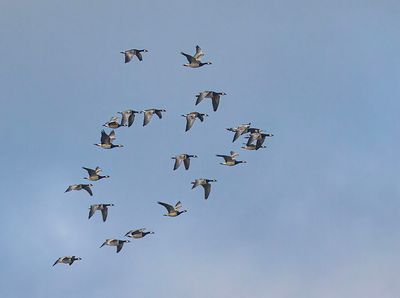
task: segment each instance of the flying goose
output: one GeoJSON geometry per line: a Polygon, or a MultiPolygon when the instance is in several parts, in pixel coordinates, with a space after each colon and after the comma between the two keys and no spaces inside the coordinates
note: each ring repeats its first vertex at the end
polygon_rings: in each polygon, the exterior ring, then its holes
{"type": "Polygon", "coordinates": [[[128,243],[131,241],[127,240],[110,239],[106,239],[104,243],[100,246],[100,248],[104,246],[105,245],[112,246],[116,246],[117,248],[116,252],[119,253],[121,250],[124,244],[124,243],[128,243]]]}
{"type": "Polygon", "coordinates": [[[101,132],[101,143],[95,144],[93,144],[104,149],[111,149],[117,147],[123,147],[123,145],[116,145],[112,144],[112,141],[116,139],[114,130],[111,131],[109,135],[103,130],[101,132]]]}
{"type": "Polygon", "coordinates": [[[258,150],[262,146],[264,142],[266,137],[273,137],[273,134],[269,133],[257,132],[252,132],[248,138],[247,145],[251,145],[255,140],[256,142],[256,147],[258,150]]]}
{"type": "Polygon", "coordinates": [[[211,186],[210,182],[216,182],[218,181],[214,179],[210,179],[200,178],[199,179],[195,179],[195,181],[190,183],[193,184],[192,189],[193,189],[196,187],[201,185],[204,189],[205,193],[204,192],[206,201],[207,200],[211,190],[211,186]]]}
{"type": "Polygon", "coordinates": [[[228,131],[235,132],[235,134],[233,138],[232,142],[234,142],[242,135],[248,132],[248,130],[250,127],[251,123],[247,123],[249,124],[244,124],[237,126],[239,127],[230,128],[226,128],[228,131]]]}
{"type": "Polygon", "coordinates": [[[132,230],[126,233],[125,236],[128,237],[136,239],[142,238],[149,234],[154,234],[154,232],[150,231],[144,231],[147,229],[143,228],[142,229],[132,230]]]}
{"type": "Polygon", "coordinates": [[[204,55],[204,53],[201,48],[197,45],[196,48],[196,52],[194,56],[192,56],[183,52],[180,53],[185,56],[187,59],[189,63],[184,64],[182,65],[188,67],[193,68],[198,68],[203,66],[204,65],[209,65],[213,63],[209,62],[206,62],[204,63],[200,61],[200,57],[201,59],[204,55]]]}
{"type": "Polygon", "coordinates": [[[90,219],[93,215],[96,212],[94,211],[100,210],[102,214],[103,223],[104,222],[105,222],[107,218],[108,212],[108,207],[113,206],[115,205],[113,204],[95,204],[91,205],[89,209],[90,209],[88,219],[90,219]]]}
{"type": "Polygon", "coordinates": [[[131,49],[119,53],[124,54],[125,59],[125,63],[126,63],[130,62],[133,58],[135,56],[137,57],[139,61],[141,61],[143,60],[141,52],[148,52],[148,50],[146,49],[138,50],[140,49],[131,49]]]}
{"type": "Polygon", "coordinates": [[[135,113],[139,113],[139,111],[136,111],[134,110],[129,109],[118,113],[122,115],[121,124],[121,125],[130,127],[133,123],[135,118],[135,113]]]}
{"type": "Polygon", "coordinates": [[[83,178],[92,181],[97,181],[104,178],[108,178],[111,177],[107,175],[103,176],[98,174],[102,171],[101,168],[97,167],[94,170],[89,168],[83,167],[82,168],[87,171],[89,176],[83,178]]]}
{"type": "Polygon", "coordinates": [[[170,158],[175,159],[174,167],[173,170],[174,170],[178,169],[182,161],[184,162],[185,169],[188,170],[190,165],[190,158],[197,158],[197,156],[195,155],[185,154],[181,154],[170,158]]]}
{"type": "Polygon", "coordinates": [[[158,201],[157,203],[163,206],[167,209],[168,213],[163,215],[165,216],[174,217],[178,216],[183,213],[187,212],[187,210],[185,210],[179,211],[179,210],[182,206],[181,202],[179,201],[174,205],[176,206],[169,205],[169,204],[158,201]]]}
{"type": "Polygon", "coordinates": [[[122,123],[122,119],[120,124],[119,122],[119,118],[115,116],[113,117],[109,120],[109,121],[104,124],[103,125],[103,126],[114,129],[118,128],[122,126],[127,126],[122,123]]]}
{"type": "Polygon", "coordinates": [[[57,264],[61,263],[62,264],[66,264],[71,265],[77,260],[81,260],[81,258],[80,257],[72,256],[65,256],[58,258],[53,265],[54,267],[57,264]]]}
{"type": "Polygon", "coordinates": [[[226,95],[228,95],[224,92],[205,91],[203,91],[196,95],[196,99],[197,98],[195,105],[197,105],[205,98],[211,98],[214,112],[217,111],[218,105],[219,107],[220,97],[226,95]]]}
{"type": "Polygon", "coordinates": [[[258,148],[257,149],[256,144],[252,144],[248,145],[245,143],[242,144],[245,145],[241,147],[242,149],[249,150],[257,150],[261,148],[265,148],[267,147],[263,145],[258,148]]]}
{"type": "Polygon", "coordinates": [[[246,163],[246,161],[237,161],[236,158],[239,154],[234,152],[235,151],[230,151],[230,155],[216,155],[216,156],[224,158],[224,163],[219,163],[222,165],[232,166],[236,165],[240,163],[246,163]]]}
{"type": "Polygon", "coordinates": [[[209,115],[202,113],[196,112],[192,112],[185,115],[180,115],[186,118],[186,125],[185,132],[189,130],[190,130],[194,123],[197,117],[198,118],[199,118],[202,123],[204,121],[204,117],[206,117],[209,115]]]}
{"type": "Polygon", "coordinates": [[[91,184],[73,184],[75,185],[70,185],[65,192],[69,192],[73,190],[82,190],[82,189],[86,190],[89,194],[91,196],[93,195],[92,191],[90,187],[94,186],[91,184]]]}
{"type": "Polygon", "coordinates": [[[166,112],[166,110],[162,109],[156,109],[152,108],[154,109],[149,109],[141,111],[139,112],[144,114],[143,126],[146,126],[150,121],[153,115],[154,114],[155,114],[160,118],[158,119],[162,119],[162,112],[166,112]]]}

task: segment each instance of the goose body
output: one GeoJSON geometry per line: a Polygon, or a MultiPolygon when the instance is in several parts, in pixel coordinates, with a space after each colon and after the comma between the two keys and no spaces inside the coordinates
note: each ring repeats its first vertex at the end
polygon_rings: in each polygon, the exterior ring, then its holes
{"type": "Polygon", "coordinates": [[[72,256],[65,256],[58,258],[53,265],[54,267],[57,264],[66,264],[71,265],[77,260],[81,260],[81,258],[80,257],[72,256]]]}
{"type": "Polygon", "coordinates": [[[183,161],[185,169],[188,170],[190,165],[190,158],[197,158],[197,156],[195,155],[185,154],[181,154],[171,158],[174,159],[175,159],[174,167],[173,170],[174,170],[178,169],[181,164],[182,160],[183,161]]]}
{"type": "Polygon", "coordinates": [[[148,50],[144,49],[141,50],[137,49],[129,49],[131,50],[127,50],[119,53],[124,54],[125,62],[126,63],[130,62],[135,56],[137,57],[140,62],[141,60],[142,62],[143,58],[141,53],[144,52],[148,52],[148,50]]]}
{"type": "Polygon", "coordinates": [[[91,205],[89,209],[90,209],[88,219],[90,219],[94,214],[97,210],[101,211],[102,215],[103,222],[105,222],[107,218],[108,214],[108,207],[113,206],[115,205],[113,204],[95,204],[91,205]]]}
{"type": "Polygon", "coordinates": [[[109,120],[111,121],[106,122],[103,126],[114,129],[118,128],[122,126],[126,126],[122,124],[122,120],[120,124],[119,119],[118,117],[113,117],[109,120]]]}
{"type": "Polygon", "coordinates": [[[206,117],[209,115],[202,113],[196,112],[192,112],[185,115],[180,115],[186,118],[186,126],[185,131],[186,131],[190,130],[194,123],[197,117],[202,122],[204,121],[204,117],[206,117]]]}
{"type": "Polygon", "coordinates": [[[100,246],[100,248],[104,246],[105,245],[112,246],[116,246],[117,248],[116,252],[118,253],[120,252],[122,248],[125,243],[129,243],[131,241],[127,240],[110,239],[106,239],[104,243],[100,246]]]}
{"type": "Polygon", "coordinates": [[[197,98],[195,105],[198,105],[202,100],[206,98],[210,98],[212,100],[212,104],[214,112],[217,111],[219,105],[220,99],[221,96],[228,95],[224,92],[207,91],[203,91],[196,95],[196,99],[197,98]]]}
{"type": "Polygon", "coordinates": [[[65,192],[69,192],[73,190],[82,190],[82,189],[88,192],[91,197],[93,195],[92,191],[90,187],[94,186],[91,184],[73,184],[75,185],[70,185],[66,190],[65,192]]]}
{"type": "Polygon", "coordinates": [[[97,181],[105,178],[109,178],[110,176],[107,175],[103,176],[99,174],[102,170],[100,169],[102,168],[96,167],[96,169],[92,169],[84,167],[81,167],[88,172],[88,177],[85,177],[83,178],[92,181],[97,181]]]}
{"type": "Polygon", "coordinates": [[[216,182],[218,181],[214,179],[210,179],[201,178],[197,179],[194,179],[196,180],[190,183],[193,184],[192,189],[196,188],[198,186],[202,186],[204,189],[204,198],[207,200],[209,196],[211,190],[211,186],[210,182],[216,182]]]}
{"type": "Polygon", "coordinates": [[[115,133],[113,129],[110,133],[111,134],[107,134],[103,129],[101,132],[101,139],[100,143],[93,145],[100,147],[104,149],[111,149],[117,147],[123,147],[123,145],[115,145],[111,142],[116,139],[115,133]]]}
{"type": "Polygon", "coordinates": [[[126,233],[125,236],[128,237],[136,239],[142,238],[149,234],[154,234],[154,232],[150,231],[144,231],[147,229],[141,228],[143,229],[132,230],[126,233]]]}
{"type": "Polygon", "coordinates": [[[236,158],[239,154],[234,152],[235,151],[231,151],[230,154],[231,155],[216,155],[216,156],[224,158],[224,162],[219,164],[223,165],[232,166],[236,165],[240,163],[246,163],[246,161],[237,161],[236,158]]]}
{"type": "Polygon", "coordinates": [[[247,150],[257,150],[261,148],[265,148],[267,147],[263,145],[257,148],[256,145],[257,144],[253,144],[247,145],[245,142],[241,148],[247,150]]]}
{"type": "Polygon", "coordinates": [[[187,210],[183,210],[181,211],[178,209],[182,208],[182,205],[180,201],[179,201],[174,205],[176,206],[169,205],[169,204],[158,201],[157,203],[165,207],[166,208],[168,213],[163,215],[165,216],[174,217],[178,216],[183,213],[187,212],[187,210]]]}
{"type": "Polygon", "coordinates": [[[133,110],[129,109],[121,112],[117,112],[122,115],[121,121],[121,125],[130,127],[133,123],[135,118],[135,114],[140,112],[133,110]]]}
{"type": "Polygon", "coordinates": [[[197,45],[196,48],[196,52],[194,56],[190,55],[183,52],[180,53],[185,56],[189,63],[183,64],[183,66],[191,68],[197,68],[201,67],[205,65],[210,65],[213,63],[209,62],[201,62],[200,60],[204,55],[204,53],[201,48],[197,45]]]}
{"type": "Polygon", "coordinates": [[[139,112],[144,114],[143,126],[145,126],[151,121],[153,114],[155,114],[160,118],[158,119],[162,119],[162,112],[166,112],[166,110],[162,109],[156,109],[152,108],[154,109],[149,109],[141,111],[139,112]]]}

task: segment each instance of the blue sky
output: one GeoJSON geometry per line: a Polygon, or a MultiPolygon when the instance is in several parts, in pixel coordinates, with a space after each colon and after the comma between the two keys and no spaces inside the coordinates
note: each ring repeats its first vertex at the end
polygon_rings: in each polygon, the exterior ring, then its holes
{"type": "Polygon", "coordinates": [[[0,293],[1,297],[105,297],[116,294],[123,297],[301,297],[398,297],[400,265],[400,207],[398,179],[399,151],[400,42],[398,36],[400,4],[396,1],[284,1],[95,1],[2,1],[0,12],[0,61],[1,103],[0,116],[4,139],[1,151],[3,169],[0,173],[2,206],[0,293]],[[162,120],[155,118],[143,129],[140,116],[131,128],[117,130],[117,143],[126,147],[103,151],[92,145],[99,141],[102,124],[117,112],[127,108],[142,109],[165,108],[167,112],[162,120]],[[248,152],[240,149],[241,141],[231,144],[232,135],[225,128],[248,122],[275,134],[264,151],[248,152]],[[63,193],[69,184],[84,182],[82,166],[102,168],[112,178],[94,183],[93,198],[82,192],[63,193]],[[98,248],[106,238],[121,238],[128,230],[142,227],[152,230],[157,234],[127,244],[119,254],[111,247],[98,248]],[[213,65],[197,69],[181,67],[186,61],[179,51],[193,53],[196,44],[200,45],[213,65]],[[215,114],[208,100],[195,107],[195,94],[208,89],[227,92],[215,114]],[[174,203],[180,199],[189,211],[178,218],[163,218],[164,209],[155,203],[159,200],[174,203]],[[189,171],[173,171],[171,156],[184,152],[198,154],[189,171]],[[209,200],[205,201],[201,189],[190,190],[190,181],[199,177],[216,178],[209,200]],[[221,166],[215,154],[226,154],[231,150],[238,151],[247,164],[230,168],[221,166]],[[192,111],[206,112],[211,116],[185,133],[185,120],[179,115],[192,111]],[[98,214],[88,221],[88,206],[95,203],[114,203],[104,224],[98,214]],[[143,62],[134,61],[125,65],[120,51],[130,48],[147,48],[143,62]],[[71,266],[51,266],[58,256],[77,255],[84,259],[71,266]]]}

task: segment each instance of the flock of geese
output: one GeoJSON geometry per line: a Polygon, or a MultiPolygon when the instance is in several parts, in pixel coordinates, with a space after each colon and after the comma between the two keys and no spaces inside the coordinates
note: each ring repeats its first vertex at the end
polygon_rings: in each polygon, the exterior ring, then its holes
{"type": "MultiPolygon", "coordinates": [[[[130,127],[134,122],[135,118],[135,114],[143,114],[143,126],[148,125],[152,119],[153,115],[157,115],[159,119],[162,119],[162,113],[167,111],[163,109],[152,108],[150,109],[138,111],[130,109],[118,112],[121,116],[114,116],[102,126],[112,129],[108,134],[104,129],[101,132],[100,143],[94,145],[104,149],[111,149],[119,147],[123,147],[123,145],[113,143],[116,138],[115,129],[122,127],[130,127]]],[[[272,133],[265,133],[262,129],[251,127],[251,123],[238,125],[237,127],[226,128],[227,130],[234,133],[232,142],[234,142],[242,136],[246,134],[247,141],[242,148],[248,150],[257,150],[267,147],[263,145],[267,137],[273,137],[272,133]]],[[[210,62],[202,62],[201,59],[205,54],[200,47],[196,45],[196,51],[194,56],[181,52],[189,62],[182,65],[191,68],[198,68],[203,66],[213,64],[210,62]]],[[[196,95],[196,106],[202,102],[206,98],[211,99],[212,103],[213,111],[217,111],[220,101],[221,96],[227,95],[223,92],[208,91],[204,91],[196,95]]],[[[174,205],[158,201],[157,203],[164,207],[167,211],[163,216],[176,217],[183,213],[187,212],[187,210],[181,210],[183,206],[180,200],[174,205]]],[[[108,203],[94,204],[89,207],[89,220],[97,211],[101,212],[103,222],[107,221],[108,209],[115,205],[108,203]]],[[[193,189],[201,185],[204,190],[204,199],[208,199],[211,191],[211,183],[218,181],[214,179],[198,178],[191,182],[193,189]]],[[[175,160],[173,170],[177,170],[183,162],[184,167],[187,171],[190,166],[190,162],[191,158],[196,158],[199,156],[184,153],[171,157],[175,160]]],[[[197,118],[202,122],[208,115],[204,113],[196,112],[192,112],[182,116],[186,118],[186,126],[185,131],[190,130],[197,118]]],[[[143,60],[142,53],[148,53],[147,49],[131,49],[123,52],[125,63],[130,63],[135,56],[139,61],[143,60]]],[[[84,178],[92,182],[111,177],[108,175],[101,175],[102,169],[98,167],[94,169],[82,167],[87,172],[88,176],[84,178]]],[[[215,155],[224,159],[221,165],[232,166],[247,162],[235,159],[240,155],[234,151],[230,151],[229,155],[215,155]]],[[[106,239],[100,247],[107,245],[116,247],[116,252],[119,253],[125,243],[129,243],[129,240],[119,239],[106,239]]],[[[131,230],[125,234],[125,237],[136,239],[142,238],[149,234],[155,234],[143,228],[131,230]]],[[[94,184],[72,184],[64,192],[84,190],[91,196],[93,196],[92,188],[94,184]]],[[[82,258],[75,256],[62,256],[56,260],[53,266],[57,264],[66,264],[71,265],[82,258]]]]}

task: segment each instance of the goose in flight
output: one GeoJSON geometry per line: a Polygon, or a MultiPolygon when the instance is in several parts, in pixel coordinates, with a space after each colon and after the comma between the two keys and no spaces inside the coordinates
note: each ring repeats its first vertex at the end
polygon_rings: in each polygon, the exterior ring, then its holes
{"type": "Polygon", "coordinates": [[[142,54],[140,53],[144,52],[148,52],[148,50],[144,49],[141,50],[137,49],[129,49],[131,50],[127,50],[119,53],[124,54],[125,62],[126,63],[130,62],[134,57],[135,56],[137,57],[139,61],[142,61],[143,59],[142,54]]]}
{"type": "Polygon", "coordinates": [[[75,185],[70,185],[65,192],[69,192],[73,190],[86,190],[89,194],[91,196],[93,195],[92,191],[90,187],[94,186],[91,184],[73,184],[75,185]]]}
{"type": "Polygon", "coordinates": [[[248,124],[243,124],[236,127],[230,128],[226,128],[228,131],[235,132],[232,142],[234,142],[242,135],[248,132],[248,130],[250,127],[251,123],[246,123],[248,124]]]}
{"type": "Polygon", "coordinates": [[[117,147],[123,147],[123,145],[115,145],[111,142],[116,139],[115,133],[113,129],[110,133],[111,134],[107,134],[103,129],[101,132],[101,139],[100,143],[96,144],[93,144],[104,149],[111,149],[117,147]]]}
{"type": "Polygon", "coordinates": [[[209,98],[212,100],[212,104],[214,112],[217,111],[219,105],[220,99],[221,96],[228,95],[224,92],[205,91],[203,91],[196,95],[196,99],[197,98],[195,105],[197,105],[205,98],[209,98]]]}
{"type": "Polygon", "coordinates": [[[193,189],[198,186],[202,186],[203,187],[205,192],[204,191],[205,199],[207,200],[209,196],[211,190],[211,186],[210,182],[216,182],[218,181],[214,179],[210,179],[200,178],[198,179],[194,179],[196,180],[190,183],[193,184],[192,189],[193,189]]]}
{"type": "Polygon", "coordinates": [[[77,260],[81,260],[81,258],[80,257],[72,256],[65,256],[58,258],[53,265],[54,267],[57,264],[66,264],[71,265],[77,260]]]}
{"type": "Polygon", "coordinates": [[[246,163],[246,161],[237,161],[236,158],[239,154],[234,152],[235,151],[231,151],[230,154],[231,155],[216,155],[216,156],[224,158],[224,162],[219,164],[223,165],[232,166],[236,165],[240,163],[246,163]]]}
{"type": "Polygon", "coordinates": [[[175,170],[179,168],[181,164],[182,160],[183,161],[185,169],[188,170],[190,165],[190,158],[197,158],[197,156],[195,155],[185,154],[181,154],[170,158],[175,159],[174,167],[173,170],[175,170]]]}
{"type": "Polygon", "coordinates": [[[97,210],[100,210],[102,214],[103,223],[104,222],[105,222],[107,218],[108,212],[108,207],[113,206],[115,205],[113,204],[93,204],[95,205],[91,205],[89,209],[90,209],[88,219],[90,219],[94,214],[97,210]]]}
{"type": "Polygon", "coordinates": [[[125,236],[128,237],[136,239],[142,238],[149,234],[154,234],[154,232],[150,231],[146,231],[146,229],[145,228],[141,228],[143,229],[132,230],[126,233],[125,236]]]}
{"type": "Polygon", "coordinates": [[[87,171],[89,176],[83,178],[92,181],[97,181],[104,178],[108,178],[111,176],[106,175],[104,176],[100,175],[100,172],[103,170],[99,167],[94,168],[96,169],[85,168],[87,167],[82,167],[83,169],[87,171]]]}
{"type": "Polygon", "coordinates": [[[252,144],[248,145],[245,143],[242,144],[245,145],[241,147],[242,149],[249,150],[257,150],[261,148],[265,148],[267,147],[263,145],[258,148],[257,149],[256,144],[252,144]]]}
{"type": "Polygon", "coordinates": [[[145,126],[149,123],[152,118],[153,114],[155,114],[160,118],[158,119],[162,119],[162,112],[166,112],[166,110],[162,109],[156,109],[152,108],[154,109],[149,109],[141,111],[139,112],[144,114],[143,126],[145,126]]]}
{"type": "Polygon", "coordinates": [[[122,126],[126,126],[130,127],[133,123],[135,118],[135,113],[139,113],[139,111],[136,111],[134,110],[129,109],[118,113],[122,115],[121,124],[122,126]]]}
{"type": "Polygon", "coordinates": [[[119,253],[121,250],[124,244],[124,243],[128,243],[131,241],[127,240],[110,239],[106,239],[104,243],[100,246],[100,248],[104,246],[105,245],[112,246],[116,246],[117,248],[116,252],[119,253]]]}
{"type": "Polygon", "coordinates": [[[194,56],[181,52],[181,54],[185,56],[187,59],[189,63],[184,64],[182,65],[188,67],[193,68],[197,68],[201,67],[205,65],[210,65],[213,63],[209,62],[201,62],[200,60],[204,55],[204,53],[201,48],[197,45],[196,48],[196,52],[194,56]]]}
{"type": "Polygon", "coordinates": [[[254,141],[256,141],[256,149],[260,149],[263,144],[267,136],[268,137],[273,137],[273,134],[269,133],[257,132],[252,132],[248,138],[247,144],[248,146],[252,144],[253,144],[254,141]]]}
{"type": "Polygon", "coordinates": [[[119,118],[115,116],[113,117],[110,120],[104,124],[103,125],[103,126],[114,129],[118,128],[122,126],[127,126],[122,123],[122,119],[120,124],[119,119],[119,118]]]}
{"type": "Polygon", "coordinates": [[[168,213],[163,215],[165,216],[174,217],[178,216],[183,213],[187,212],[187,210],[185,210],[179,211],[180,208],[182,208],[182,205],[180,201],[179,201],[174,205],[176,206],[169,205],[169,204],[158,201],[157,203],[165,207],[166,208],[168,213]]]}
{"type": "Polygon", "coordinates": [[[189,130],[190,130],[194,123],[197,117],[202,122],[204,121],[204,117],[206,117],[209,115],[202,113],[196,112],[192,112],[185,115],[180,115],[186,118],[186,125],[185,132],[189,130]]]}

